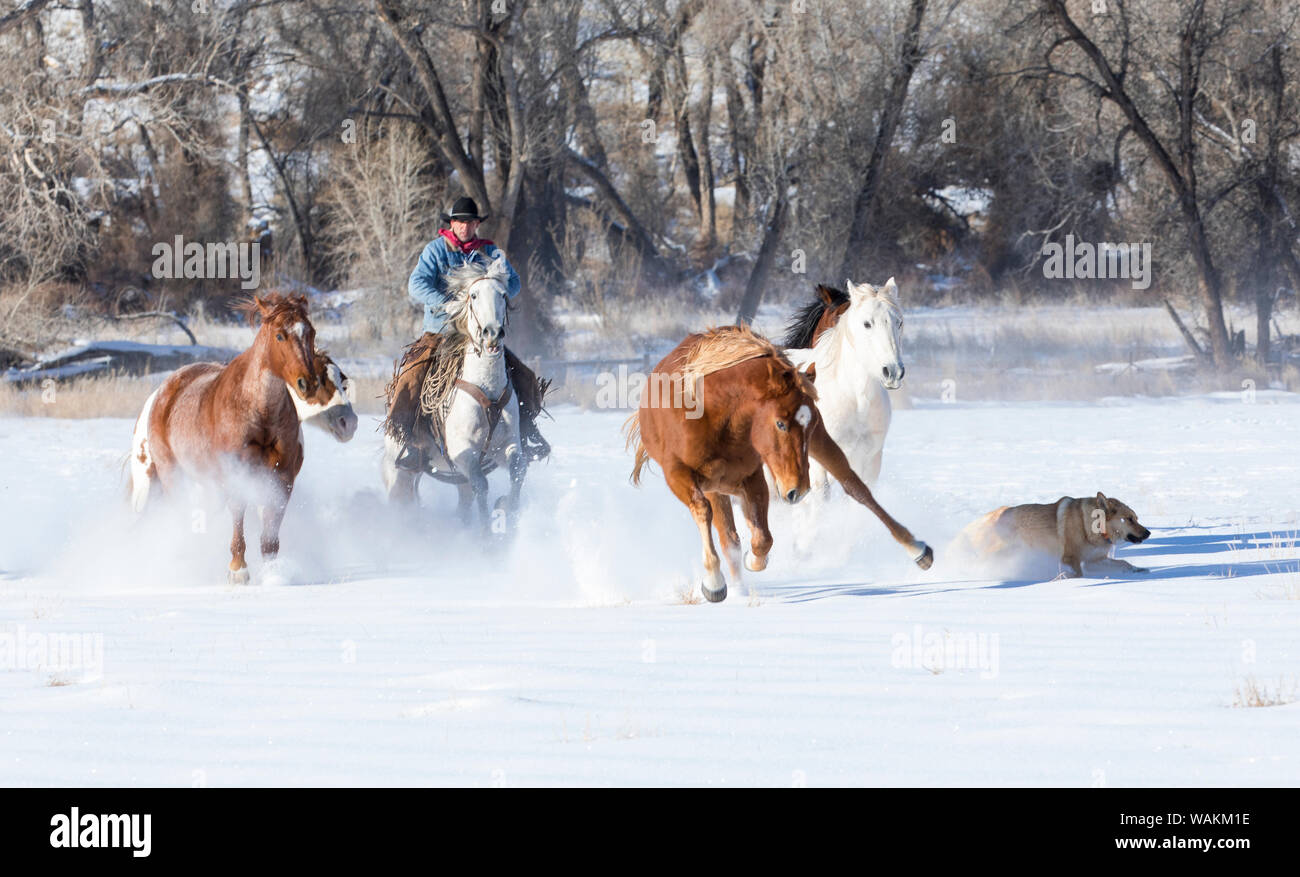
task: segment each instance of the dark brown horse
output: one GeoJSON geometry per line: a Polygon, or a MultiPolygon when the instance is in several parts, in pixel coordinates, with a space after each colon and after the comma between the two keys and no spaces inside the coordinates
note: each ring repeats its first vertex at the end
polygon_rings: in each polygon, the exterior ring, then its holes
{"type": "Polygon", "coordinates": [[[822,426],[813,386],[773,344],[745,328],[724,327],[689,336],[653,369],[639,409],[627,422],[628,446],[636,445],[632,483],[639,484],[642,469],[651,458],[660,465],[672,493],[689,508],[700,532],[706,575],[700,586],[704,597],[713,603],[725,598],[727,589],[709,527],[716,527],[733,578],[741,577],[739,542],[730,497],[738,497],[751,532],[751,549],[745,557],[745,568],[763,571],[773,542],[767,520],[769,494],[763,468],[766,463],[782,499],[796,504],[809,490],[809,455],[823,465],[843,486],[847,494],[873,511],[922,568],[930,567],[934,553],[880,507],[822,426]]]}
{"type": "MultiPolygon", "coordinates": [[[[139,446],[132,449],[133,504],[140,511],[154,483],[165,493],[173,491],[184,478],[217,485],[224,494],[234,520],[229,569],[229,582],[243,585],[250,579],[245,559],[244,514],[250,500],[260,505],[262,557],[270,559],[278,553],[280,524],[304,456],[298,406],[308,413],[327,409],[336,388],[332,380],[323,380],[320,371],[330,361],[315,350],[315,330],[308,318],[306,297],[273,295],[266,298],[255,297],[244,308],[251,322],[260,318],[262,324],[251,346],[228,364],[196,363],[175,371],[147,401],[135,428],[139,446]],[[251,494],[247,487],[250,477],[260,484],[251,494]]],[[[336,436],[350,438],[355,422],[337,425],[336,436]]]]}

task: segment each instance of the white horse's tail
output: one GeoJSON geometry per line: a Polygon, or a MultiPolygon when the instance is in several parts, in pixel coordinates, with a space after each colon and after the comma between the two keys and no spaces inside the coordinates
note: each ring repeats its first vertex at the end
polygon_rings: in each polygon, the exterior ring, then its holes
{"type": "Polygon", "coordinates": [[[149,448],[148,435],[148,427],[152,408],[159,390],[155,390],[147,399],[135,425],[132,441],[129,463],[131,480],[130,493],[131,507],[136,514],[143,512],[148,500],[152,483],[156,473],[149,448]]]}

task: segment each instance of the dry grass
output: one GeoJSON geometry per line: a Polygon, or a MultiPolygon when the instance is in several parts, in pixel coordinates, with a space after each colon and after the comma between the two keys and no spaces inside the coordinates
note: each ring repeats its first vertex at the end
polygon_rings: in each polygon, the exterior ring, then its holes
{"type": "Polygon", "coordinates": [[[676,603],[684,605],[697,605],[704,602],[702,595],[699,592],[699,588],[693,583],[687,583],[683,586],[679,586],[676,592],[676,603]]]}
{"type": "Polygon", "coordinates": [[[1237,685],[1234,694],[1233,707],[1263,707],[1283,705],[1294,702],[1297,698],[1297,685],[1295,680],[1288,681],[1284,676],[1274,688],[1265,683],[1261,683],[1253,676],[1248,676],[1237,685]]]}
{"type": "Polygon", "coordinates": [[[158,384],[158,379],[115,374],[106,376],[90,376],[59,381],[50,380],[43,385],[25,388],[19,388],[6,384],[0,384],[0,414],[27,417],[53,417],[79,419],[137,416],[149,394],[158,384]]]}
{"type": "MultiPolygon", "coordinates": [[[[74,419],[113,418],[133,418],[137,416],[150,393],[159,385],[163,376],[136,376],[115,374],[106,376],[90,376],[23,388],[0,383],[0,416],[35,417],[52,417],[74,419]]],[[[349,375],[351,396],[355,410],[359,415],[382,414],[384,410],[383,395],[385,380],[377,376],[356,377],[349,375]]]]}

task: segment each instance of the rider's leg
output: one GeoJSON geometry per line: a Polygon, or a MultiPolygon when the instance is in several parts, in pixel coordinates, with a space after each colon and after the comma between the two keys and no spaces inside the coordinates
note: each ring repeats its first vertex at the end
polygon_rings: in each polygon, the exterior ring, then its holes
{"type": "Polygon", "coordinates": [[[542,410],[544,389],[540,384],[535,373],[507,348],[505,352],[507,368],[510,375],[514,391],[519,401],[521,438],[526,447],[526,454],[536,461],[549,456],[550,447],[537,428],[536,419],[542,410]]]}
{"type": "Polygon", "coordinates": [[[418,470],[422,468],[422,453],[413,441],[420,412],[420,397],[424,382],[442,335],[427,332],[407,348],[398,364],[394,377],[388,388],[388,418],[385,430],[403,446],[394,464],[399,468],[418,470]]]}

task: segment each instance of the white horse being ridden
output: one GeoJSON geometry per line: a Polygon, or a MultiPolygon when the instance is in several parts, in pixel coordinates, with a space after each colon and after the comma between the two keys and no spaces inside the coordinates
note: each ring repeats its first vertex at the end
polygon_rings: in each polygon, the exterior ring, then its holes
{"type": "MultiPolygon", "coordinates": [[[[460,514],[469,524],[471,503],[477,503],[480,524],[485,532],[493,528],[488,508],[488,471],[503,465],[510,474],[511,489],[506,505],[507,520],[513,523],[528,462],[521,450],[519,401],[512,391],[506,366],[504,341],[508,316],[507,271],[503,257],[488,263],[470,262],[448,273],[446,313],[450,327],[465,340],[459,378],[452,389],[443,419],[442,444],[420,437],[425,446],[431,476],[458,485],[460,514]]],[[[381,474],[391,500],[415,500],[420,473],[395,466],[402,445],[389,436],[386,440],[381,474]]]]}
{"type": "MultiPolygon", "coordinates": [[[[815,385],[819,395],[817,405],[829,434],[842,449],[855,473],[870,487],[875,487],[881,469],[883,446],[891,422],[892,408],[887,390],[899,388],[905,372],[900,351],[900,339],[903,322],[896,283],[892,277],[881,288],[847,281],[848,294],[819,285],[819,300],[803,309],[789,328],[786,345],[801,349],[786,350],[792,361],[802,369],[815,366],[815,385]]],[[[824,493],[829,482],[825,468],[810,460],[811,487],[824,493]]]]}

